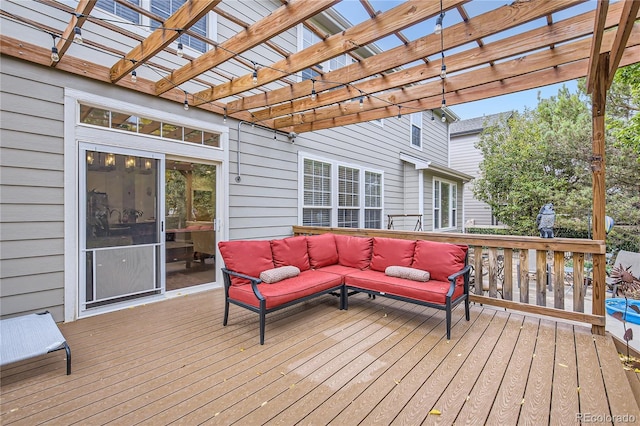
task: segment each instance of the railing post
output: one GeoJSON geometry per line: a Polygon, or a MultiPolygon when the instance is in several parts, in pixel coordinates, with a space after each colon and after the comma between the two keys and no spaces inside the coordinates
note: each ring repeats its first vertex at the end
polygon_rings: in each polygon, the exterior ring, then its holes
{"type": "Polygon", "coordinates": [[[544,250],[536,250],[536,302],[537,306],[546,306],[546,297],[547,275],[547,252],[544,250]]]}

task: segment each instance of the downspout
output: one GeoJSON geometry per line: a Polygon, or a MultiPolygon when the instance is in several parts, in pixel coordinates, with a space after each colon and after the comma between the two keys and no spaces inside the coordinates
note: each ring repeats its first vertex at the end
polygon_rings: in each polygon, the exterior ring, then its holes
{"type": "Polygon", "coordinates": [[[236,153],[237,159],[237,174],[235,178],[235,182],[240,184],[242,177],[241,179],[240,164],[240,151],[241,129],[241,124],[250,124],[254,127],[259,127],[268,130],[274,130],[274,139],[278,139],[276,137],[277,133],[282,133],[288,138],[290,143],[295,143],[295,139],[298,135],[294,132],[285,132],[277,130],[272,129],[268,127],[257,124],[244,121],[239,121],[237,127],[237,144],[238,144],[236,153]]]}
{"type": "Polygon", "coordinates": [[[249,124],[248,122],[244,121],[239,121],[237,127],[237,152],[236,150],[237,158],[237,177],[236,175],[235,180],[236,184],[241,182],[240,161],[240,142],[241,136],[240,129],[242,124],[249,124]]]}

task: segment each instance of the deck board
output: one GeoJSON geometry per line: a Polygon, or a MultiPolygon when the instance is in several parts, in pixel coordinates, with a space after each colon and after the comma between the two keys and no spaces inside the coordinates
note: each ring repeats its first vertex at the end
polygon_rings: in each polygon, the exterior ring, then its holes
{"type": "Polygon", "coordinates": [[[370,299],[361,294],[351,297],[348,311],[339,311],[336,297],[326,296],[267,315],[265,346],[258,345],[258,315],[232,305],[228,326],[222,327],[223,293],[220,289],[79,320],[59,326],[73,350],[73,372],[66,377],[64,353],[59,352],[2,367],[0,423],[4,425],[63,424],[200,424],[395,424],[515,424],[528,422],[562,424],[575,421],[577,410],[594,414],[639,415],[633,393],[610,336],[594,338],[586,327],[548,320],[473,304],[470,322],[465,321],[462,305],[453,310],[451,341],[446,340],[444,312],[387,298],[370,299]],[[441,415],[428,414],[432,407],[440,411],[441,415]]]}

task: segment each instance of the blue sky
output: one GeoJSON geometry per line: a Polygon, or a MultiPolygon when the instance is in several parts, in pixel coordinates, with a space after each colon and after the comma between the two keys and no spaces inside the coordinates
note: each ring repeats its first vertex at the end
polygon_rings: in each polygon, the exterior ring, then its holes
{"type": "MultiPolygon", "coordinates": [[[[577,81],[568,81],[567,82],[492,98],[485,100],[450,106],[450,109],[462,119],[467,119],[513,110],[523,111],[527,107],[531,109],[536,107],[538,103],[538,93],[543,98],[548,98],[557,94],[558,90],[565,84],[571,92],[577,91],[577,81]]],[[[333,7],[354,25],[370,18],[363,8],[358,0],[344,0],[333,7]]],[[[512,1],[496,0],[477,0],[465,4],[464,7],[469,16],[473,17],[498,7],[512,3],[512,1]]],[[[409,40],[414,40],[432,32],[435,24],[435,17],[401,31],[409,40]]],[[[554,22],[591,10],[595,9],[595,1],[590,1],[553,15],[554,22]]],[[[487,37],[483,39],[486,44],[501,38],[525,31],[535,26],[539,26],[542,20],[546,23],[546,18],[542,18],[530,24],[524,24],[512,30],[502,33],[500,37],[487,37]]],[[[403,2],[399,0],[371,0],[370,3],[375,10],[383,12],[396,6],[403,2]]],[[[393,35],[376,41],[376,45],[385,50],[401,45],[399,39],[393,35]]],[[[459,15],[455,10],[446,14],[443,21],[444,33],[446,37],[446,27],[461,22],[459,15]]],[[[462,46],[458,49],[451,49],[445,53],[451,54],[468,48],[468,46],[462,46]]],[[[439,60],[440,53],[428,59],[433,60],[439,60]]]]}

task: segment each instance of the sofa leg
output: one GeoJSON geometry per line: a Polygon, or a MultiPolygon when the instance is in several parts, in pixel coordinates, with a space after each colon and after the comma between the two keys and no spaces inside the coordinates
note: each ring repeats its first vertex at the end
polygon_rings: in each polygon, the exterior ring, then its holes
{"type": "Polygon", "coordinates": [[[265,321],[265,314],[266,313],[262,312],[260,314],[260,344],[263,345],[264,345],[265,328],[266,319],[265,321]]]}
{"type": "Polygon", "coordinates": [[[229,306],[229,302],[226,300],[225,301],[225,308],[223,322],[223,326],[226,326],[228,321],[229,306]]]}
{"type": "Polygon", "coordinates": [[[446,310],[446,326],[447,336],[447,340],[450,340],[451,332],[451,309],[449,308],[447,309],[446,310]]]}
{"type": "Polygon", "coordinates": [[[344,286],[341,288],[340,295],[340,310],[346,310],[347,298],[347,292],[345,287],[344,286]]]}
{"type": "Polygon", "coordinates": [[[469,301],[469,297],[468,294],[465,300],[465,312],[466,320],[469,321],[470,319],[470,314],[469,301]]]}

